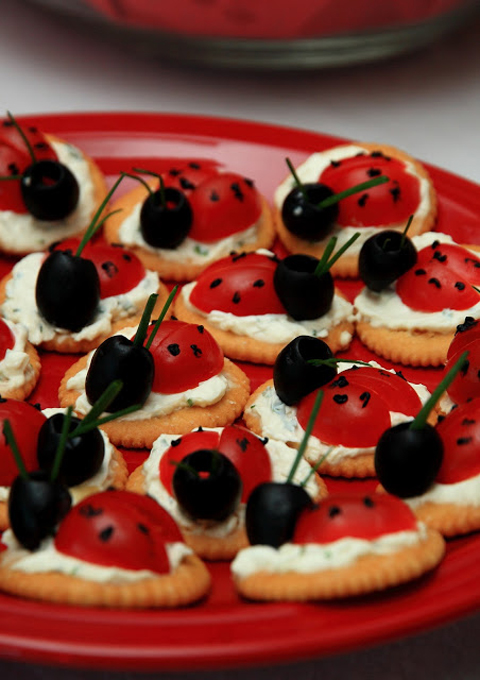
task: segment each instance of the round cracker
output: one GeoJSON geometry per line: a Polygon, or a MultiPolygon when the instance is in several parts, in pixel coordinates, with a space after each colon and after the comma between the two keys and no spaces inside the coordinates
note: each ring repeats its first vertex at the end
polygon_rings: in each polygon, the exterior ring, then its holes
{"type": "Polygon", "coordinates": [[[447,333],[436,333],[432,331],[391,329],[380,327],[375,327],[365,321],[358,321],[356,325],[356,332],[361,341],[373,352],[393,362],[418,367],[440,366],[445,363],[448,349],[455,333],[455,329],[447,333]]]}
{"type": "MultiPolygon", "coordinates": [[[[415,215],[409,228],[409,237],[414,236],[433,229],[437,213],[437,199],[435,190],[429,174],[425,167],[417,160],[405,152],[392,146],[372,143],[352,142],[354,145],[364,148],[368,153],[377,150],[388,156],[412,163],[419,177],[428,181],[429,185],[429,197],[431,208],[425,216],[415,215]]],[[[320,259],[330,238],[327,237],[317,242],[308,241],[300,238],[291,233],[285,226],[282,219],[280,210],[274,206],[274,221],[278,236],[285,247],[291,254],[302,253],[314,256],[320,259]]],[[[355,278],[359,276],[358,267],[358,255],[352,255],[347,252],[331,267],[331,273],[335,276],[343,278],[351,277],[355,278]]],[[[406,226],[403,224],[396,227],[385,225],[386,228],[402,232],[406,226]]]]}
{"type": "Polygon", "coordinates": [[[417,578],[436,567],[443,558],[445,551],[445,543],[441,535],[433,529],[428,529],[426,540],[416,545],[401,549],[391,554],[362,556],[351,565],[342,568],[322,570],[314,573],[299,573],[295,572],[277,573],[261,571],[244,578],[234,577],[234,583],[239,593],[248,599],[270,601],[292,601],[329,600],[360,595],[389,588],[417,578]]]}
{"type": "Polygon", "coordinates": [[[3,565],[0,556],[0,589],[11,594],[30,599],[84,607],[104,607],[128,609],[150,608],[154,607],[173,608],[187,605],[196,602],[207,594],[211,584],[211,577],[206,567],[196,555],[187,555],[173,572],[143,579],[134,583],[116,584],[91,581],[57,572],[35,573],[27,573],[3,565]]]}

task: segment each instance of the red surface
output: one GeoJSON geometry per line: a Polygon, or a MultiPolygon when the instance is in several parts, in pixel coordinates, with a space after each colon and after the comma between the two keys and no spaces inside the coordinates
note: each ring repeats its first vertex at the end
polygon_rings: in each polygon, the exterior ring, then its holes
{"type": "MultiPolygon", "coordinates": [[[[34,603],[7,596],[0,596],[0,655],[6,658],[114,669],[150,670],[219,668],[228,666],[255,665],[317,657],[379,643],[446,622],[480,608],[480,582],[477,565],[480,558],[480,535],[449,541],[446,559],[435,572],[416,582],[377,595],[329,604],[262,604],[241,602],[233,590],[227,564],[212,564],[213,588],[209,598],[198,606],[175,611],[118,612],[34,603]]],[[[140,114],[49,115],[25,120],[81,146],[95,157],[105,172],[112,175],[134,166],[160,170],[180,158],[212,159],[232,170],[252,176],[260,189],[271,199],[273,189],[285,174],[285,155],[297,164],[311,151],[323,149],[340,141],[320,134],[246,122],[172,115],[140,114]]],[[[453,232],[460,241],[479,242],[480,189],[476,185],[435,168],[429,168],[440,197],[439,230],[453,232]]],[[[63,373],[76,357],[43,355],[43,375],[32,400],[46,407],[56,404],[56,390],[63,373]]],[[[442,370],[404,369],[406,378],[434,385],[442,370]]],[[[371,492],[376,482],[328,482],[330,490],[346,491],[349,487],[371,492]]],[[[247,367],[254,388],[270,373],[264,367],[247,367]]],[[[356,341],[346,355],[364,359],[375,358],[356,341]]],[[[126,453],[131,469],[143,461],[144,454],[133,451],[126,453]]],[[[357,282],[346,282],[341,287],[351,296],[359,286],[357,282]]],[[[0,262],[0,275],[7,271],[12,263],[0,262]]]]}

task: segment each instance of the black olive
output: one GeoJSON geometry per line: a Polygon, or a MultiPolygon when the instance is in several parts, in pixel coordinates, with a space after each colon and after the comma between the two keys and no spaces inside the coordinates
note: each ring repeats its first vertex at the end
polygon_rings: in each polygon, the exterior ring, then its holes
{"type": "Polygon", "coordinates": [[[334,195],[333,191],[325,185],[318,183],[307,183],[300,188],[295,186],[286,197],[283,203],[281,212],[283,222],[288,231],[301,238],[310,241],[318,241],[326,238],[331,231],[333,225],[337,219],[339,210],[337,202],[325,208],[319,208],[317,204],[334,195]]]}
{"type": "Polygon", "coordinates": [[[427,423],[421,429],[410,429],[410,421],[395,426],[385,431],[380,438],[377,445],[374,459],[376,473],[381,484],[391,494],[404,498],[421,495],[429,488],[434,481],[442,464],[443,456],[443,444],[441,438],[436,429],[427,423]]]}
{"type": "Polygon", "coordinates": [[[143,405],[151,392],[155,371],[153,356],[143,345],[135,345],[133,341],[123,336],[118,335],[108,338],[100,344],[93,356],[87,372],[85,387],[87,399],[91,404],[95,403],[111,383],[116,380],[121,380],[123,384],[122,389],[106,409],[110,412],[115,412],[136,404],[143,405]]]}
{"type": "Polygon", "coordinates": [[[174,249],[182,243],[190,231],[193,219],[193,215],[190,203],[184,193],[174,187],[165,187],[163,198],[160,190],[150,194],[144,202],[140,214],[140,230],[145,241],[150,245],[157,248],[174,249]]]}
{"type": "Polygon", "coordinates": [[[361,279],[370,290],[379,292],[386,288],[408,270],[415,265],[417,258],[417,251],[411,240],[398,232],[390,230],[386,230],[372,236],[362,246],[359,257],[359,271],[361,279]]]}
{"type": "Polygon", "coordinates": [[[30,472],[27,478],[19,476],[14,480],[9,493],[8,505],[10,525],[15,536],[22,546],[30,550],[36,550],[43,539],[54,534],[57,525],[70,509],[71,503],[71,497],[67,488],[59,481],[51,482],[49,475],[45,470],[30,472]]]}
{"type": "Polygon", "coordinates": [[[24,203],[30,213],[39,220],[54,221],[67,217],[77,206],[79,198],[79,188],[77,180],[68,167],[54,160],[40,160],[29,166],[23,174],[20,184],[21,192],[24,203]]]}
{"type": "Polygon", "coordinates": [[[57,250],[53,252],[45,259],[40,268],[36,284],[36,303],[39,311],[43,318],[53,326],[76,332],[92,322],[100,300],[100,281],[95,265],[90,260],[76,256],[68,251],[57,250]]]}
{"type": "Polygon", "coordinates": [[[246,509],[246,528],[248,539],[252,545],[259,544],[278,547],[292,538],[299,514],[307,507],[313,507],[314,503],[303,487],[290,483],[268,482],[259,485],[253,490],[248,499],[246,509]]]}
{"type": "Polygon", "coordinates": [[[274,365],[273,374],[274,386],[278,396],[284,404],[291,405],[297,403],[305,396],[319,387],[331,381],[337,375],[337,367],[321,365],[317,366],[310,364],[308,360],[319,359],[329,359],[334,357],[328,345],[323,340],[309,336],[298,336],[282,349],[278,355],[274,365]]]}
{"type": "MultiPolygon", "coordinates": [[[[103,436],[98,429],[94,428],[86,433],[67,439],[59,472],[59,478],[68,486],[75,486],[93,477],[100,469],[104,459],[105,448],[103,436]]],[[[37,457],[40,468],[50,473],[53,467],[65,417],[61,412],[47,419],[43,424],[39,432],[37,448],[37,457]]],[[[69,431],[70,433],[81,423],[80,419],[72,416],[69,431]]]]}
{"type": "Polygon", "coordinates": [[[288,314],[295,320],[312,320],[320,317],[329,311],[334,297],[334,280],[329,270],[320,276],[316,276],[314,272],[320,260],[312,256],[301,254],[287,256],[279,262],[275,271],[273,281],[275,290],[288,314]]]}
{"type": "Polygon", "coordinates": [[[184,457],[175,471],[172,482],[174,493],[178,503],[191,518],[220,521],[225,519],[233,513],[239,504],[242,490],[242,481],[236,468],[228,458],[216,450],[200,449],[184,457]]]}

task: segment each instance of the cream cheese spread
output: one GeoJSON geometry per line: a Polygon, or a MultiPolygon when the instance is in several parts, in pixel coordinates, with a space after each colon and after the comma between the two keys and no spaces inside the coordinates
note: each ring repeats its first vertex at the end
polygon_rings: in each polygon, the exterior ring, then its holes
{"type": "MultiPolygon", "coordinates": [[[[395,282],[381,292],[377,293],[365,287],[355,299],[354,304],[357,314],[358,320],[369,323],[373,327],[381,327],[393,330],[418,330],[442,333],[449,333],[455,330],[456,326],[464,322],[465,316],[480,317],[480,302],[470,308],[459,310],[446,308],[437,312],[423,312],[414,310],[404,304],[396,292],[395,282]]],[[[420,250],[436,241],[443,243],[454,243],[453,239],[447,235],[435,232],[427,232],[411,239],[418,250],[420,250]]]]}
{"type": "Polygon", "coordinates": [[[55,141],[50,143],[57,154],[59,161],[70,169],[77,180],[79,188],[79,198],[78,203],[74,211],[62,220],[55,221],[39,220],[29,213],[17,213],[10,210],[0,211],[0,249],[10,253],[20,253],[45,250],[49,246],[57,241],[77,234],[87,227],[95,209],[94,194],[94,186],[91,177],[89,163],[80,150],[68,143],[55,141]]]}
{"type": "MultiPolygon", "coordinates": [[[[297,321],[285,314],[269,314],[240,316],[214,309],[207,314],[190,303],[190,295],[196,283],[192,282],[182,287],[181,294],[187,308],[203,317],[213,327],[234,333],[241,336],[246,336],[263,342],[275,344],[279,343],[286,344],[299,335],[307,335],[320,338],[326,338],[332,329],[344,321],[353,323],[356,318],[353,306],[342,296],[335,294],[330,310],[318,319],[301,321],[297,321]]],[[[352,340],[352,334],[345,330],[341,335],[342,348],[347,348],[352,340]]]]}
{"type": "MultiPolygon", "coordinates": [[[[148,570],[132,570],[119,567],[98,565],[66,555],[56,549],[53,538],[45,539],[37,550],[32,552],[22,548],[15,538],[11,529],[3,533],[2,542],[7,546],[7,550],[2,554],[2,566],[28,573],[49,573],[56,572],[95,582],[117,584],[131,583],[150,578],[161,578],[162,574],[148,570]]],[[[177,568],[185,556],[192,554],[191,549],[183,543],[177,542],[165,545],[170,565],[171,572],[177,568]]]]}
{"type": "Polygon", "coordinates": [[[289,572],[304,573],[311,573],[333,569],[339,569],[354,564],[359,558],[370,555],[388,555],[409,547],[417,545],[426,540],[427,530],[423,523],[418,522],[416,530],[397,532],[383,535],[373,540],[346,537],[327,544],[298,544],[288,543],[284,544],[277,549],[269,546],[259,545],[249,547],[242,550],[238,553],[231,565],[232,574],[238,578],[246,578],[258,572],[285,573],[289,572]]]}
{"type": "MultiPolygon", "coordinates": [[[[296,174],[302,183],[316,183],[322,172],[327,169],[332,161],[340,161],[354,156],[360,153],[370,153],[362,147],[355,145],[343,145],[312,154],[296,170],[296,174]]],[[[376,226],[349,226],[345,227],[335,224],[327,238],[318,241],[319,245],[325,243],[333,236],[337,237],[337,248],[341,247],[360,230],[360,235],[348,250],[348,255],[358,255],[364,242],[373,235],[387,228],[404,227],[404,224],[388,224],[376,226]]],[[[407,173],[417,178],[419,183],[420,202],[414,214],[415,217],[424,218],[429,212],[431,208],[430,193],[430,185],[427,179],[418,175],[413,164],[408,161],[402,161],[405,165],[407,173]]],[[[275,205],[280,211],[287,195],[296,185],[294,178],[290,175],[277,187],[274,198],[275,205]]]]}
{"type": "Polygon", "coordinates": [[[65,329],[56,328],[43,319],[38,310],[35,297],[36,284],[38,273],[44,258],[44,253],[33,253],[21,259],[12,269],[12,276],[7,283],[5,300],[1,307],[1,312],[4,317],[14,322],[22,323],[26,327],[29,341],[35,345],[56,339],[60,342],[68,337],[76,341],[89,340],[109,334],[115,321],[141,313],[150,294],[157,292],[159,285],[158,273],[147,270],[143,279],[132,289],[126,293],[105,298],[100,301],[93,322],[77,332],[71,332],[65,329]]]}
{"type": "Polygon", "coordinates": [[[420,496],[402,499],[414,510],[428,502],[436,504],[452,504],[460,506],[480,506],[480,475],[476,475],[472,477],[455,483],[447,484],[441,484],[435,481],[428,490],[420,496]]]}
{"type": "MultiPolygon", "coordinates": [[[[220,522],[216,521],[192,520],[183,512],[176,500],[167,490],[160,480],[159,475],[159,464],[164,454],[171,447],[171,442],[179,439],[182,435],[163,434],[155,441],[149,456],[143,464],[144,484],[146,493],[156,499],[160,505],[166,509],[180,526],[187,529],[193,533],[199,533],[218,538],[227,536],[244,524],[245,504],[241,503],[235,512],[225,520],[220,522]]],[[[281,482],[286,481],[293,463],[296,452],[282,442],[270,440],[264,445],[269,456],[272,472],[272,481],[281,482]]],[[[300,485],[309,475],[311,468],[306,461],[301,460],[292,481],[300,485]]],[[[319,496],[319,487],[313,474],[305,485],[305,489],[313,499],[319,496]]],[[[223,428],[201,428],[205,431],[223,432],[223,428]]]]}
{"type": "Polygon", "coordinates": [[[4,323],[8,326],[14,337],[14,345],[12,349],[7,349],[5,356],[0,362],[0,395],[1,395],[21,387],[31,379],[34,373],[33,367],[30,361],[30,357],[26,351],[27,339],[27,332],[24,326],[20,324],[15,324],[6,319],[3,319],[4,323]]]}

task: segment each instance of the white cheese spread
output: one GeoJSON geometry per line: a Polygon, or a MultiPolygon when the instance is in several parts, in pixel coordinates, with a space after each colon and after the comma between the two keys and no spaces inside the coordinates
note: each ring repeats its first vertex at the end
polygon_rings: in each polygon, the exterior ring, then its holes
{"type": "Polygon", "coordinates": [[[7,319],[3,319],[4,323],[9,327],[14,337],[14,345],[12,349],[7,349],[5,356],[0,362],[0,395],[1,395],[21,387],[31,379],[34,373],[33,367],[30,361],[30,357],[26,351],[27,337],[27,332],[23,325],[13,323],[7,319]]]}
{"type": "Polygon", "coordinates": [[[424,524],[419,522],[416,530],[408,531],[402,531],[383,535],[373,540],[346,537],[327,544],[300,544],[286,543],[277,549],[269,546],[257,545],[246,548],[239,552],[231,565],[232,574],[238,578],[246,578],[258,572],[283,573],[292,572],[307,574],[332,569],[337,569],[354,564],[359,558],[369,555],[387,555],[421,543],[426,539],[427,530],[424,524]]]}
{"type": "Polygon", "coordinates": [[[476,475],[456,483],[446,484],[441,484],[435,481],[432,485],[425,493],[420,496],[402,499],[414,510],[428,502],[436,504],[452,504],[460,506],[480,506],[480,475],[476,475]]]}
{"type": "MultiPolygon", "coordinates": [[[[160,578],[161,574],[148,570],[132,570],[119,567],[98,565],[66,555],[56,549],[52,538],[45,539],[37,550],[32,552],[22,548],[15,538],[10,529],[3,533],[2,542],[7,546],[7,550],[2,555],[2,565],[11,569],[33,574],[38,573],[60,573],[99,583],[122,584],[135,582],[150,578],[160,578]]],[[[170,570],[174,571],[179,565],[185,556],[193,553],[184,543],[176,542],[165,545],[170,565],[170,570]]]]}

